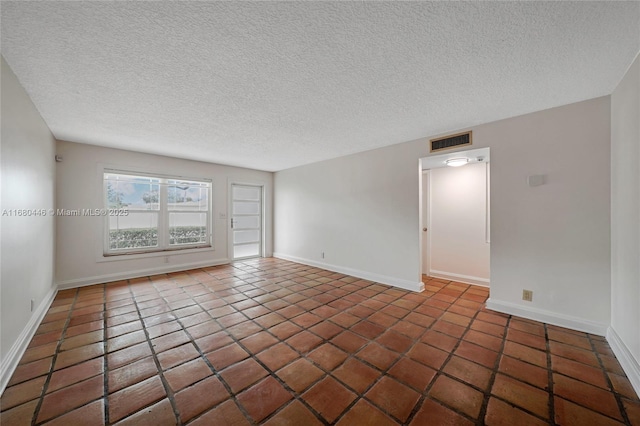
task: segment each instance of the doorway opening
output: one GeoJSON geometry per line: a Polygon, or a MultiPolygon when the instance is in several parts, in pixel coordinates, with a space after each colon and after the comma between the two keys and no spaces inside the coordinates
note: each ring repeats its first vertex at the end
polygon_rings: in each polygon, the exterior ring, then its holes
{"type": "Polygon", "coordinates": [[[489,287],[490,280],[490,148],[483,148],[426,157],[421,159],[420,175],[421,201],[420,209],[421,269],[422,274],[431,277],[489,287]],[[455,165],[460,167],[448,167],[455,165]]]}
{"type": "Polygon", "coordinates": [[[263,186],[257,185],[237,184],[233,183],[231,186],[231,215],[230,228],[231,254],[232,260],[238,260],[256,257],[261,257],[263,254],[263,186]]]}

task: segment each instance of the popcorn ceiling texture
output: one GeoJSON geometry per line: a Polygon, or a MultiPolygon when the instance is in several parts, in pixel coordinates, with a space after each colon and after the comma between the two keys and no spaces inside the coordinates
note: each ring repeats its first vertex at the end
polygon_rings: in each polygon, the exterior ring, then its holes
{"type": "Polygon", "coordinates": [[[57,139],[274,171],[609,94],[611,93],[640,49],[640,2],[488,2],[476,3],[442,2],[250,2],[1,2],[2,53],[57,139]]]}

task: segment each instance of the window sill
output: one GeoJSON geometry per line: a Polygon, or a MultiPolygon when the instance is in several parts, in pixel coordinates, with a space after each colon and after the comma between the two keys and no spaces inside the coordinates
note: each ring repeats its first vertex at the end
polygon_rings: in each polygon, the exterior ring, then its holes
{"type": "Polygon", "coordinates": [[[183,255],[206,252],[214,252],[215,250],[213,246],[209,246],[205,247],[189,248],[142,252],[128,254],[124,253],[120,254],[107,254],[101,253],[96,262],[102,262],[125,261],[139,259],[162,257],[171,257],[175,255],[183,255]]]}

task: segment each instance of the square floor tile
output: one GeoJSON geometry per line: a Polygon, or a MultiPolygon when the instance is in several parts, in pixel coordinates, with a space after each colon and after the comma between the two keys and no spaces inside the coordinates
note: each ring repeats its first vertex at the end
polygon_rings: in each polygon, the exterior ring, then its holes
{"type": "Polygon", "coordinates": [[[286,343],[302,354],[306,354],[316,347],[322,343],[322,339],[314,334],[307,331],[303,331],[286,340],[286,343]]]}
{"type": "Polygon", "coordinates": [[[387,426],[395,426],[399,424],[393,420],[373,405],[361,398],[337,423],[338,426],[364,425],[387,426]]]}
{"type": "Polygon", "coordinates": [[[242,393],[238,397],[238,401],[245,409],[254,421],[259,422],[279,408],[293,397],[279,382],[270,376],[242,393]]]}
{"type": "Polygon", "coordinates": [[[265,331],[261,331],[240,341],[240,344],[244,346],[248,351],[255,354],[260,352],[265,349],[278,343],[278,339],[265,331]]]}
{"type": "Polygon", "coordinates": [[[484,397],[482,393],[464,384],[445,376],[439,376],[429,392],[430,396],[451,407],[462,412],[475,419],[479,415],[484,397]]]}
{"type": "Polygon", "coordinates": [[[109,405],[109,418],[111,422],[116,422],[121,419],[136,412],[144,407],[165,397],[166,393],[161,381],[157,375],[148,379],[109,395],[108,399],[109,405]]]}
{"type": "Polygon", "coordinates": [[[323,321],[309,328],[309,331],[327,340],[332,338],[340,333],[345,330],[341,327],[336,325],[329,321],[323,321]]]}
{"type": "Polygon", "coordinates": [[[433,400],[426,398],[411,422],[410,425],[415,426],[445,425],[468,426],[474,425],[476,423],[470,421],[461,415],[433,400]]]}
{"type": "Polygon", "coordinates": [[[204,380],[197,383],[180,391],[174,395],[175,402],[182,422],[186,422],[208,409],[217,405],[221,402],[230,397],[230,395],[217,377],[209,377],[204,380]]]}
{"type": "MultiPolygon", "coordinates": [[[[489,425],[494,424],[500,425],[498,424],[514,425],[518,424],[536,426],[543,426],[548,425],[548,423],[530,414],[496,398],[492,397],[489,401],[485,418],[485,423],[489,425]]],[[[572,423],[561,423],[564,424],[574,424],[572,423]]]]}
{"type": "Polygon", "coordinates": [[[497,374],[491,390],[491,393],[508,401],[515,405],[531,412],[545,419],[549,418],[549,393],[532,386],[501,374],[497,374]]]}
{"type": "Polygon", "coordinates": [[[347,389],[337,381],[331,377],[327,377],[307,391],[302,397],[308,404],[312,407],[328,422],[333,422],[356,398],[357,395],[347,389]]]}
{"type": "Polygon", "coordinates": [[[104,381],[102,376],[98,376],[69,386],[54,392],[47,394],[44,398],[36,421],[41,422],[48,420],[101,397],[104,395],[104,381]]]}
{"type": "Polygon", "coordinates": [[[343,364],[335,370],[331,374],[349,387],[359,393],[363,393],[372,383],[380,377],[382,373],[375,369],[366,365],[362,362],[354,358],[350,358],[343,364]]]}
{"type": "Polygon", "coordinates": [[[169,370],[164,373],[165,378],[172,389],[176,392],[198,381],[213,374],[209,366],[204,361],[201,357],[192,361],[180,365],[169,370]]]}
{"type": "Polygon", "coordinates": [[[360,359],[365,361],[383,371],[387,369],[393,362],[399,358],[399,354],[384,347],[376,343],[370,343],[355,355],[360,359]]]}
{"type": "Polygon", "coordinates": [[[323,424],[312,412],[299,401],[295,400],[280,411],[273,417],[263,424],[266,426],[291,425],[320,426],[323,424]]]}
{"type": "Polygon", "coordinates": [[[405,422],[411,413],[414,407],[420,398],[421,394],[402,384],[391,378],[385,376],[380,379],[364,396],[372,402],[384,412],[390,414],[400,421],[405,422]]]}
{"type": "Polygon", "coordinates": [[[348,356],[348,354],[330,343],[325,343],[308,354],[307,358],[313,361],[326,371],[330,371],[342,363],[348,356]]]}
{"type": "Polygon", "coordinates": [[[554,393],[559,396],[593,410],[617,419],[621,421],[623,420],[618,407],[617,402],[613,394],[605,390],[559,374],[553,373],[554,389],[554,393]]]}
{"type": "Polygon", "coordinates": [[[406,353],[408,357],[427,366],[437,370],[441,367],[449,355],[448,353],[428,345],[419,343],[406,353]]]}
{"type": "Polygon", "coordinates": [[[306,389],[324,375],[324,372],[315,366],[309,361],[305,359],[298,359],[277,372],[277,375],[291,388],[296,392],[300,393],[306,389]]]}
{"type": "Polygon", "coordinates": [[[254,359],[250,358],[226,368],[220,373],[221,377],[225,380],[230,387],[232,391],[236,393],[255,383],[262,378],[268,375],[268,372],[259,364],[254,359]]]}
{"type": "Polygon", "coordinates": [[[237,362],[245,359],[249,357],[249,354],[239,345],[233,342],[232,344],[216,350],[207,354],[206,357],[216,370],[221,370],[237,362]]]}
{"type": "Polygon", "coordinates": [[[342,349],[347,352],[351,353],[355,352],[366,344],[367,340],[349,331],[345,331],[334,337],[331,341],[334,345],[342,349]]]}
{"type": "Polygon", "coordinates": [[[396,379],[400,382],[420,392],[423,392],[435,376],[437,372],[435,370],[408,358],[403,357],[389,369],[388,374],[396,379]]]}
{"type": "MultiPolygon", "coordinates": [[[[556,424],[596,425],[608,425],[612,426],[616,425],[620,425],[620,423],[608,417],[584,407],[559,397],[554,397],[555,417],[556,424]]],[[[632,422],[631,424],[635,426],[632,422]]]]}

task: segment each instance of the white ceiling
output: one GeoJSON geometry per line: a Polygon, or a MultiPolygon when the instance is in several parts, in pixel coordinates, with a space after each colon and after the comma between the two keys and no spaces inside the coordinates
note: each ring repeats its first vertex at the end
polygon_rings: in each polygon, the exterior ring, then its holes
{"type": "Polygon", "coordinates": [[[419,138],[612,93],[640,48],[640,2],[241,2],[1,2],[1,50],[57,139],[274,171],[419,138]]]}

